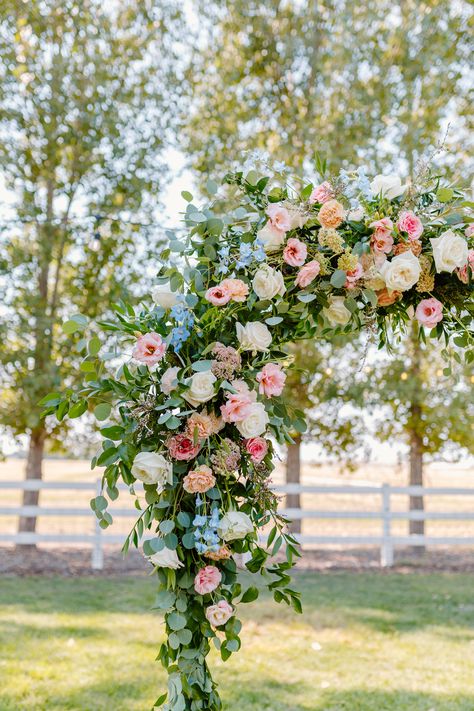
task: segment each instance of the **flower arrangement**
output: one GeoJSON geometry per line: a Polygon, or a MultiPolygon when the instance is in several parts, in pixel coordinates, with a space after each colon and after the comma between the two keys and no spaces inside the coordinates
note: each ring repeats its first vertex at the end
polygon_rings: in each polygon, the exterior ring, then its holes
{"type": "Polygon", "coordinates": [[[289,408],[282,396],[287,368],[292,366],[284,344],[305,338],[327,338],[337,332],[366,328],[378,332],[380,344],[388,344],[393,333],[403,337],[407,323],[414,318],[420,324],[419,337],[454,338],[468,360],[473,360],[472,313],[473,231],[467,211],[472,206],[457,189],[441,186],[439,179],[422,188],[403,184],[397,176],[378,176],[370,182],[361,168],[354,173],[342,173],[319,184],[271,186],[269,176],[239,172],[224,177],[238,204],[223,216],[218,195],[212,208],[197,209],[189,192],[185,220],[188,231],[186,240],[172,239],[160,257],[161,271],[150,302],[137,310],[126,303],[115,306],[115,320],[101,323],[102,330],[118,338],[113,356],[122,358],[118,373],[110,373],[97,335],[90,341],[84,360],[85,384],[80,393],[45,398],[46,414],[80,416],[90,400],[99,419],[106,420],[115,405],[113,419],[101,429],[104,444],[92,464],[104,466],[103,493],[91,503],[104,529],[113,521],[106,505],[118,496],[117,481],[123,480],[137,500],[140,515],[124,546],[141,546],[155,570],[158,586],[155,608],[164,611],[167,637],[158,654],[169,675],[168,689],[155,704],[171,711],[221,709],[221,703],[205,659],[214,644],[224,660],[240,649],[238,606],[258,597],[258,587],[242,588],[235,556],[245,554],[247,571],[260,575],[277,602],[285,602],[301,612],[300,595],[292,589],[288,572],[298,554],[297,541],[287,530],[287,520],[277,512],[278,501],[271,487],[273,444],[291,442],[291,433],[305,430],[304,413],[289,408]]]}

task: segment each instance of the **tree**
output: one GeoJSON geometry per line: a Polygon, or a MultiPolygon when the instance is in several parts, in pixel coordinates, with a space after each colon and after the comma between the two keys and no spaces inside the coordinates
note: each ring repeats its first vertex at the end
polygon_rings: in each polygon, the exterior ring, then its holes
{"type": "MultiPolygon", "coordinates": [[[[159,242],[156,232],[141,240],[138,222],[150,220],[166,167],[161,156],[175,100],[169,88],[174,82],[172,22],[180,17],[172,2],[135,4],[121,0],[109,6],[96,0],[33,0],[27,4],[4,0],[0,22],[0,164],[6,184],[16,197],[12,212],[15,223],[3,231],[0,279],[5,294],[0,328],[2,373],[1,378],[0,421],[15,435],[28,434],[29,442],[26,478],[41,478],[45,444],[64,437],[64,426],[41,420],[40,398],[73,382],[79,371],[71,352],[82,318],[71,319],[63,332],[60,325],[66,315],[76,312],[95,317],[103,313],[109,303],[144,292],[149,285],[143,279],[142,260],[159,242]],[[95,230],[97,250],[88,249],[88,242],[95,230]]],[[[21,519],[21,531],[35,530],[35,519],[21,519]]],[[[25,492],[24,504],[37,504],[37,492],[25,492]]]]}

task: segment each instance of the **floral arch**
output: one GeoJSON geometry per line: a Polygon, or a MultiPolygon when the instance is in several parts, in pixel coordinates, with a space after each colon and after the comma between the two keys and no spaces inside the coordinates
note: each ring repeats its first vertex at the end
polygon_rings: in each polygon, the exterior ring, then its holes
{"type": "MultiPolygon", "coordinates": [[[[84,389],[65,398],[52,394],[45,399],[46,413],[77,418],[91,405],[97,418],[104,421],[102,450],[92,464],[104,466],[103,491],[91,504],[104,529],[113,521],[106,505],[118,496],[117,481],[125,481],[141,512],[123,548],[141,545],[155,570],[158,588],[155,606],[164,613],[167,637],[158,655],[169,674],[168,690],[154,704],[170,711],[221,709],[221,702],[205,658],[214,644],[224,660],[240,649],[238,605],[257,599],[258,587],[243,588],[234,556],[245,553],[247,570],[261,578],[277,600],[302,610],[288,573],[298,552],[297,541],[288,532],[269,483],[274,442],[291,442],[291,431],[305,431],[304,412],[289,411],[282,393],[290,361],[284,345],[297,339],[325,337],[336,332],[375,328],[383,345],[394,334],[403,337],[410,317],[420,322],[419,339],[434,336],[448,343],[452,336],[468,360],[473,360],[472,315],[473,225],[466,213],[472,206],[457,189],[443,186],[438,179],[424,179],[421,185],[403,185],[398,176],[378,176],[370,182],[362,169],[350,174],[344,172],[315,186],[295,179],[273,187],[270,178],[255,171],[227,174],[225,200],[216,195],[212,208],[197,209],[189,192],[182,195],[188,202],[185,219],[189,237],[183,242],[173,237],[160,257],[161,270],[149,304],[138,309],[122,303],[115,307],[115,321],[101,324],[102,330],[116,336],[122,361],[117,373],[110,374],[106,354],[100,355],[104,337],[90,338],[82,367],[85,373],[84,389]],[[230,200],[235,206],[223,213],[230,200]]],[[[217,193],[217,186],[211,182],[207,189],[217,193]]]]}

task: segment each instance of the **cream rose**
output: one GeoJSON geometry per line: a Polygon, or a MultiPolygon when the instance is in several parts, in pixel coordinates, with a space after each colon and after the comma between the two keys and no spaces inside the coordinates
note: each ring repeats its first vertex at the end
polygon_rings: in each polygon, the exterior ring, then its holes
{"type": "Polygon", "coordinates": [[[163,548],[161,551],[157,552],[150,556],[148,556],[148,560],[154,565],[158,567],[176,569],[183,567],[183,564],[178,557],[176,550],[171,550],[167,548],[163,548]]]}
{"type": "Polygon", "coordinates": [[[225,541],[230,541],[245,538],[246,535],[254,531],[254,527],[252,522],[248,515],[243,512],[237,511],[229,511],[221,518],[218,529],[219,536],[225,541]]]}
{"type": "Polygon", "coordinates": [[[289,205],[287,208],[289,215],[290,215],[291,225],[290,229],[302,228],[309,219],[309,215],[304,214],[301,210],[294,206],[289,205]]]}
{"type": "Polygon", "coordinates": [[[405,191],[407,186],[402,184],[400,177],[395,175],[388,175],[386,176],[379,174],[373,180],[370,185],[373,195],[377,196],[380,194],[390,200],[402,195],[405,191]]]}
{"type": "Polygon", "coordinates": [[[249,414],[242,420],[235,423],[237,428],[242,436],[246,439],[256,437],[264,433],[270,420],[263,404],[259,402],[254,402],[249,407],[249,414]]]}
{"type": "Polygon", "coordinates": [[[168,395],[176,388],[178,383],[177,379],[177,375],[179,371],[179,367],[173,366],[167,369],[163,374],[161,381],[161,390],[164,394],[168,395]]]}
{"type": "Polygon", "coordinates": [[[169,282],[164,284],[160,284],[156,286],[152,289],[151,294],[153,301],[158,305],[165,309],[170,309],[177,303],[177,299],[178,295],[171,290],[169,282]]]}
{"type": "Polygon", "coordinates": [[[323,314],[332,325],[345,325],[351,320],[351,313],[344,304],[344,296],[331,296],[329,306],[323,309],[323,314]]]}
{"type": "Polygon", "coordinates": [[[257,271],[254,276],[252,283],[253,288],[255,292],[260,299],[271,299],[278,295],[282,296],[285,292],[285,287],[282,273],[267,265],[262,265],[257,271]]]}
{"type": "Polygon", "coordinates": [[[286,233],[283,231],[275,229],[268,221],[265,226],[257,232],[257,237],[262,243],[265,251],[269,252],[278,250],[282,245],[285,240],[286,233]]]}
{"type": "Polygon", "coordinates": [[[267,351],[272,339],[271,333],[265,324],[255,321],[257,322],[249,322],[244,326],[238,322],[236,325],[236,333],[242,350],[257,351],[267,351]]]}
{"type": "Polygon", "coordinates": [[[468,245],[466,239],[449,229],[439,237],[430,239],[433,250],[433,255],[437,273],[444,271],[451,273],[457,268],[461,268],[467,264],[468,258],[468,245]]]}
{"type": "Polygon", "coordinates": [[[171,484],[173,480],[172,468],[172,464],[164,458],[161,454],[154,452],[140,452],[135,456],[131,470],[132,475],[137,479],[148,485],[157,484],[159,490],[163,490],[165,484],[171,484]]]}
{"type": "Polygon", "coordinates": [[[385,261],[381,266],[379,270],[381,275],[385,282],[387,288],[391,291],[406,291],[413,287],[417,282],[420,276],[421,270],[420,264],[418,259],[410,249],[393,258],[391,261],[385,261]]]}
{"type": "Polygon", "coordinates": [[[214,385],[216,378],[212,372],[210,370],[196,373],[188,380],[188,390],[183,393],[183,397],[192,405],[195,407],[210,400],[215,395],[214,385]]]}

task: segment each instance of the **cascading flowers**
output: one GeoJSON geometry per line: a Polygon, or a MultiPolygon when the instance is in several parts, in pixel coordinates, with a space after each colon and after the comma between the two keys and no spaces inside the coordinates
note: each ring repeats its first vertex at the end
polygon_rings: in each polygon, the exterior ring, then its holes
{"type": "Polygon", "coordinates": [[[136,309],[124,303],[116,306],[116,320],[101,324],[104,331],[118,338],[122,364],[117,373],[109,373],[96,345],[88,349],[82,366],[87,377],[81,392],[45,398],[46,413],[79,416],[91,402],[99,419],[106,419],[115,405],[111,421],[102,428],[103,448],[92,464],[104,466],[103,493],[91,503],[104,528],[112,522],[106,504],[118,496],[117,482],[122,479],[137,498],[141,513],[124,546],[141,546],[156,571],[158,586],[155,607],[164,611],[167,637],[158,654],[169,675],[168,689],[155,704],[170,711],[221,709],[221,701],[205,660],[213,643],[225,660],[240,648],[238,605],[256,599],[258,587],[242,588],[234,556],[245,553],[247,570],[263,577],[277,602],[285,601],[301,612],[299,595],[291,588],[288,571],[298,553],[296,540],[289,534],[270,485],[273,442],[291,442],[290,431],[304,431],[304,413],[290,410],[282,395],[289,361],[284,344],[303,338],[327,338],[336,332],[378,327],[381,344],[394,332],[402,336],[410,318],[418,320],[420,339],[427,333],[448,340],[451,336],[472,362],[472,312],[473,226],[467,213],[471,206],[457,189],[441,186],[439,180],[424,188],[405,184],[396,176],[378,176],[371,181],[361,169],[296,189],[271,185],[268,177],[253,172],[228,174],[223,182],[240,190],[240,204],[225,216],[210,208],[199,209],[190,200],[185,215],[188,238],[172,240],[160,257],[161,272],[148,306],[136,309]]]}

